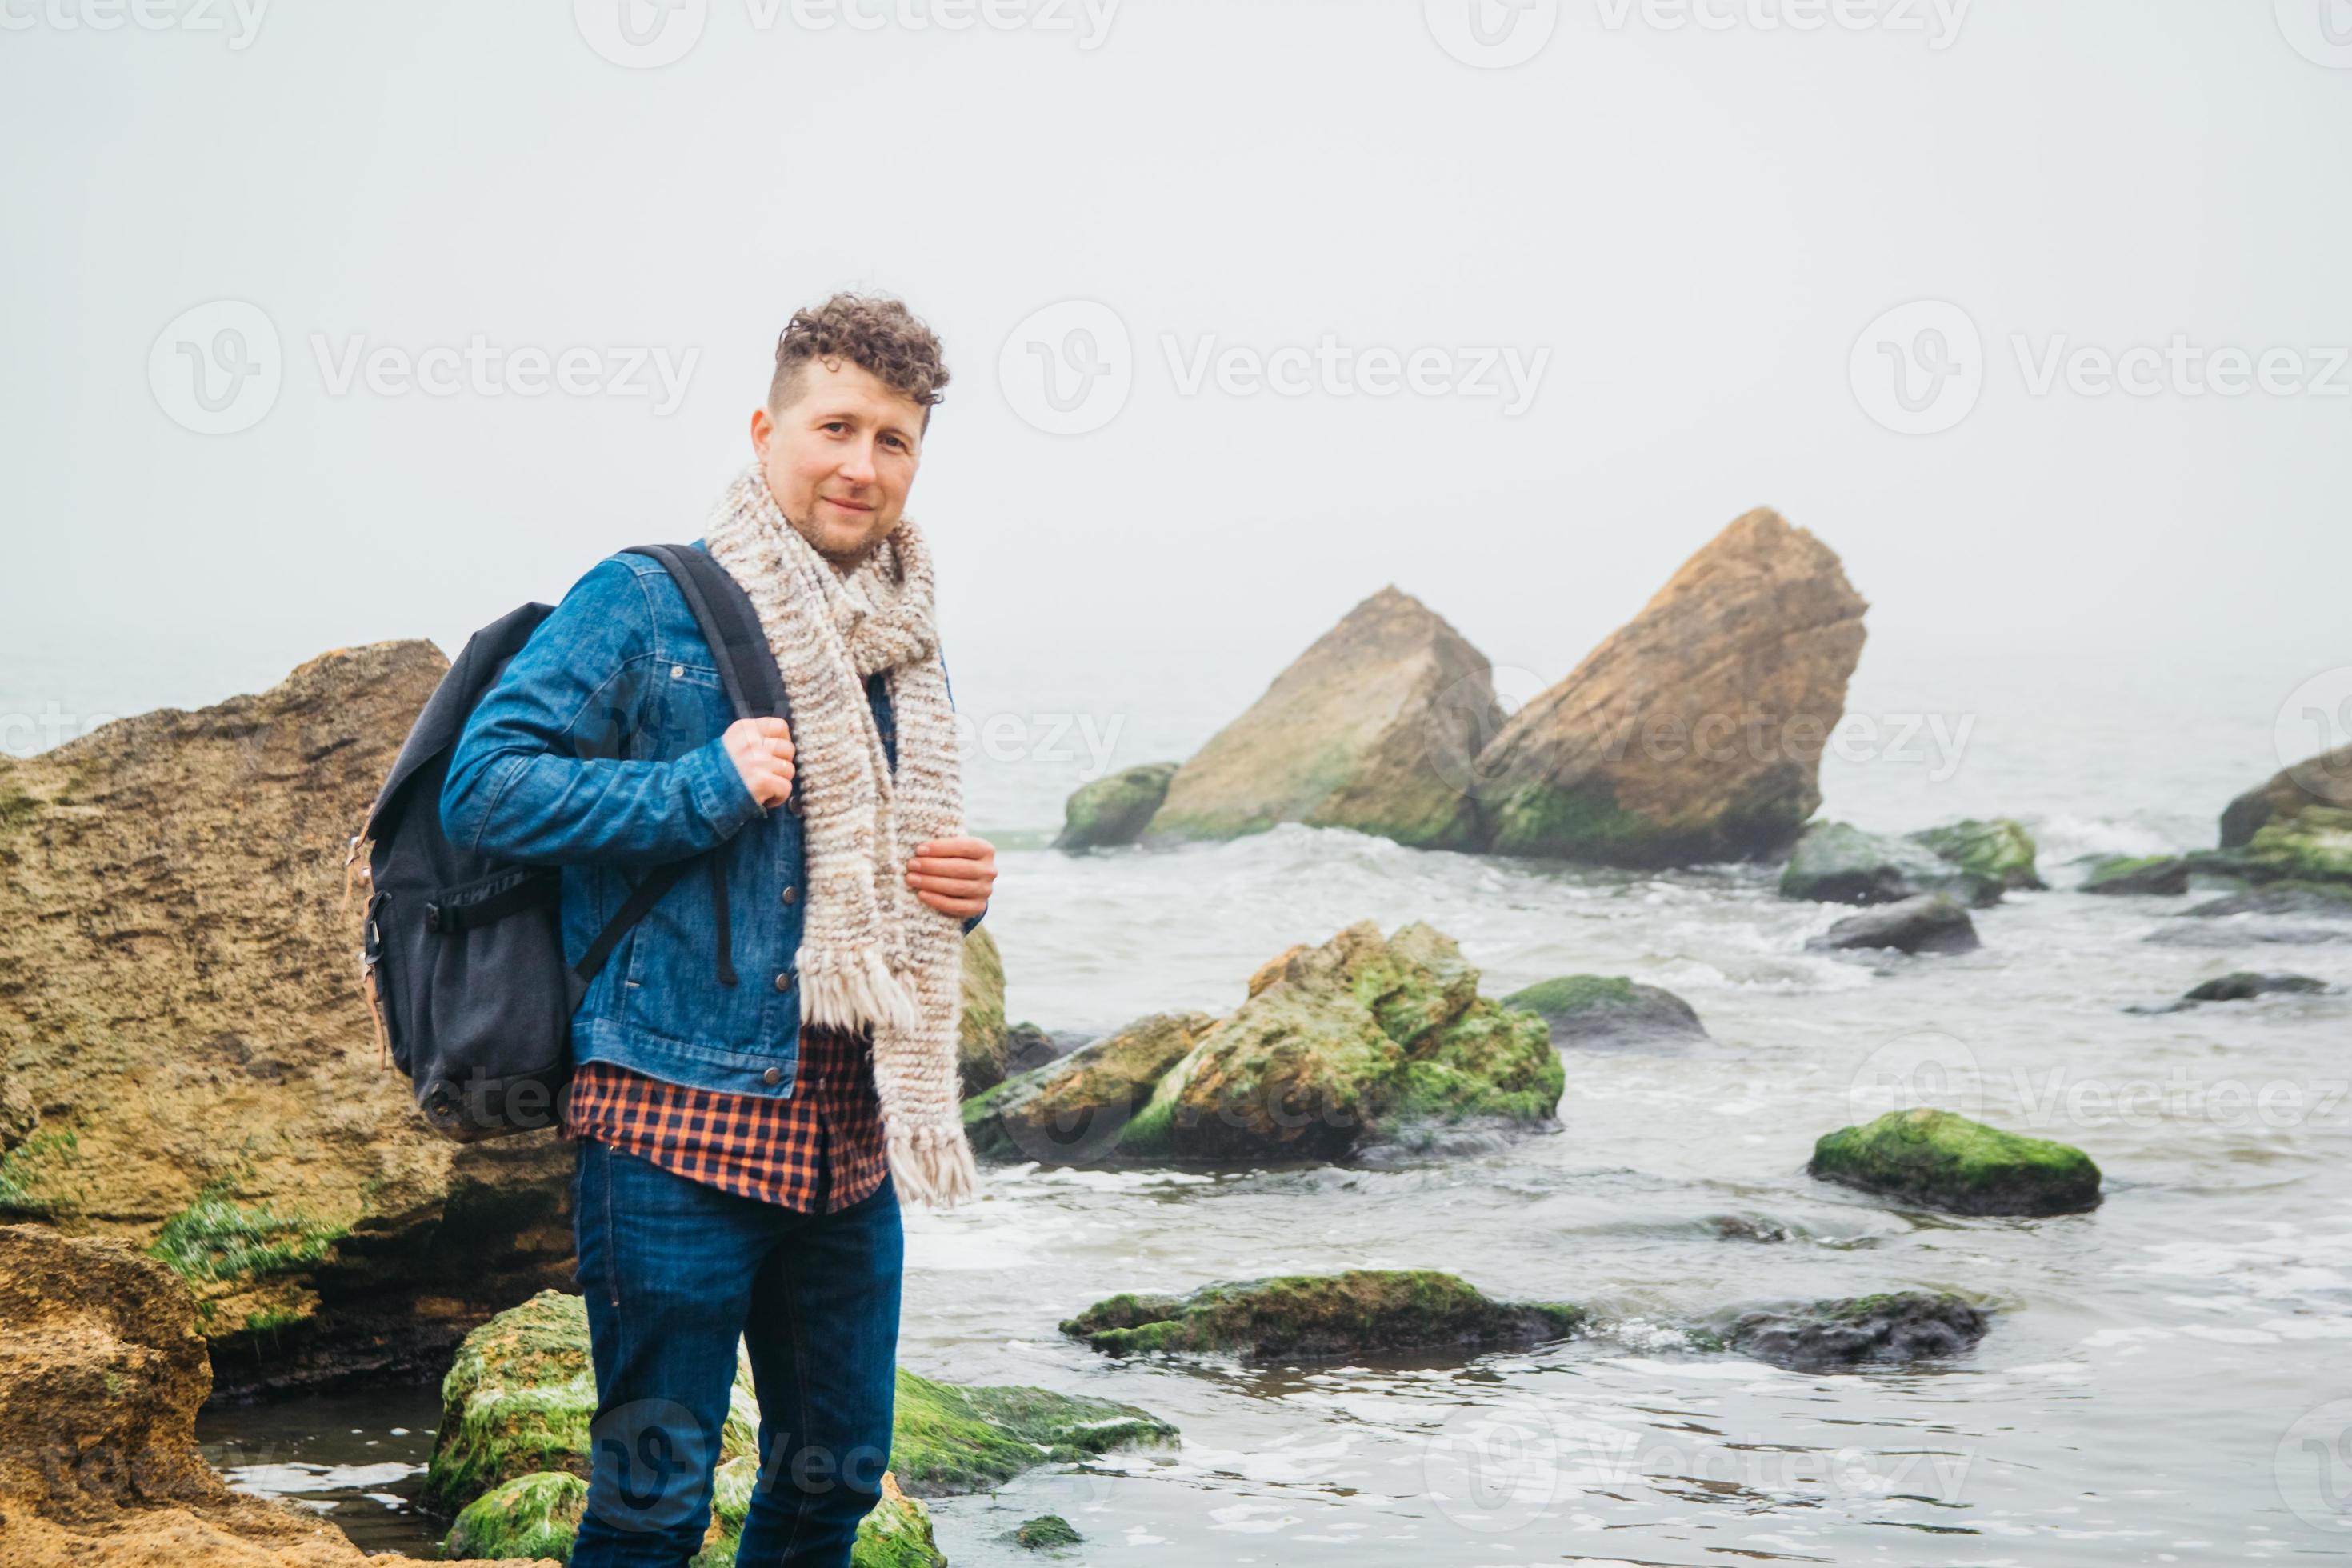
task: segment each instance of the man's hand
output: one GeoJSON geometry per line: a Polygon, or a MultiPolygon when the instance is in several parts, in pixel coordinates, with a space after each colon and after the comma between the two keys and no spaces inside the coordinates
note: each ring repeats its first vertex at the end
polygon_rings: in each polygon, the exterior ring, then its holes
{"type": "Polygon", "coordinates": [[[786,720],[775,717],[761,717],[735,721],[721,733],[722,743],[747,788],[762,807],[782,803],[790,795],[794,775],[794,751],[786,720]]]}
{"type": "Polygon", "coordinates": [[[986,910],[996,874],[993,845],[977,837],[961,837],[932,840],[919,847],[915,856],[908,859],[907,879],[922,901],[939,911],[963,917],[980,914],[986,910]]]}

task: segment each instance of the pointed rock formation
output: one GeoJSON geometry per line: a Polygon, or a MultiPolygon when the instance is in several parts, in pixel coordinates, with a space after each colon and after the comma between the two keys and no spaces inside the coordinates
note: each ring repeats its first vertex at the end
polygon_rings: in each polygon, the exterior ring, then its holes
{"type": "Polygon", "coordinates": [[[1853,590],[1832,550],[1768,509],[1745,514],[1687,562],[1637,616],[1597,647],[1566,679],[1517,710],[1477,761],[1475,787],[1492,851],[1654,867],[1769,855],[1787,847],[1820,804],[1819,755],[1843,711],[1846,686],[1864,646],[1865,602],[1853,590]]]}
{"type": "Polygon", "coordinates": [[[1180,768],[1146,831],[1146,839],[1230,838],[1290,822],[1358,829],[1417,847],[1469,848],[1477,833],[1474,803],[1466,792],[1470,761],[1503,724],[1487,660],[1438,615],[1390,585],[1360,603],[1276,678],[1265,695],[1180,768]]]}

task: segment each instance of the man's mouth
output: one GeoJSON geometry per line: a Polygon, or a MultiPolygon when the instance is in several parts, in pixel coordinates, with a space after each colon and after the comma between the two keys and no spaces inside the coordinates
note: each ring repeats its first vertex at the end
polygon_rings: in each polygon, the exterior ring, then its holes
{"type": "Polygon", "coordinates": [[[835,498],[821,498],[828,503],[843,510],[862,514],[872,512],[875,509],[872,505],[845,500],[835,498]]]}

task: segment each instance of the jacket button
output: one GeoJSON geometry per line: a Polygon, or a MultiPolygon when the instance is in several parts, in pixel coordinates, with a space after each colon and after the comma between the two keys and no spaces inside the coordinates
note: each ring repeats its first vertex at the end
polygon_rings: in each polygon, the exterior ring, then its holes
{"type": "Polygon", "coordinates": [[[804,808],[800,795],[795,793],[788,796],[786,805],[789,812],[797,817],[803,815],[804,808]]]}
{"type": "Polygon", "coordinates": [[[798,898],[798,890],[796,885],[786,885],[782,891],[782,901],[788,905],[796,902],[798,898]]]}
{"type": "Polygon", "coordinates": [[[779,992],[788,991],[791,987],[793,979],[791,971],[778,973],[775,977],[774,985],[779,992]]]}
{"type": "Polygon", "coordinates": [[[762,1073],[762,1079],[765,1084],[772,1085],[780,1082],[782,1076],[780,1068],[771,1067],[762,1073]]]}
{"type": "Polygon", "coordinates": [[[673,679],[682,679],[685,672],[685,667],[681,664],[674,664],[670,673],[673,679]]]}

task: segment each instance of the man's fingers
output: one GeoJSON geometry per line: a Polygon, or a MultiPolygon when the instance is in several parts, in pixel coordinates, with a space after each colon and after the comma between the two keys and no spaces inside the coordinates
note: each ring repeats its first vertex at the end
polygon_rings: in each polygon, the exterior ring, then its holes
{"type": "Polygon", "coordinates": [[[992,853],[993,847],[986,840],[971,837],[955,837],[929,841],[919,847],[919,853],[925,856],[940,856],[962,858],[982,858],[992,853]]]}
{"type": "Polygon", "coordinates": [[[925,858],[918,858],[908,862],[908,868],[910,875],[926,875],[983,885],[993,880],[997,873],[993,867],[975,866],[972,862],[925,858]]]}
{"type": "Polygon", "coordinates": [[[989,883],[968,879],[911,874],[908,879],[909,885],[919,892],[930,891],[955,898],[984,902],[990,890],[989,883]]]}

